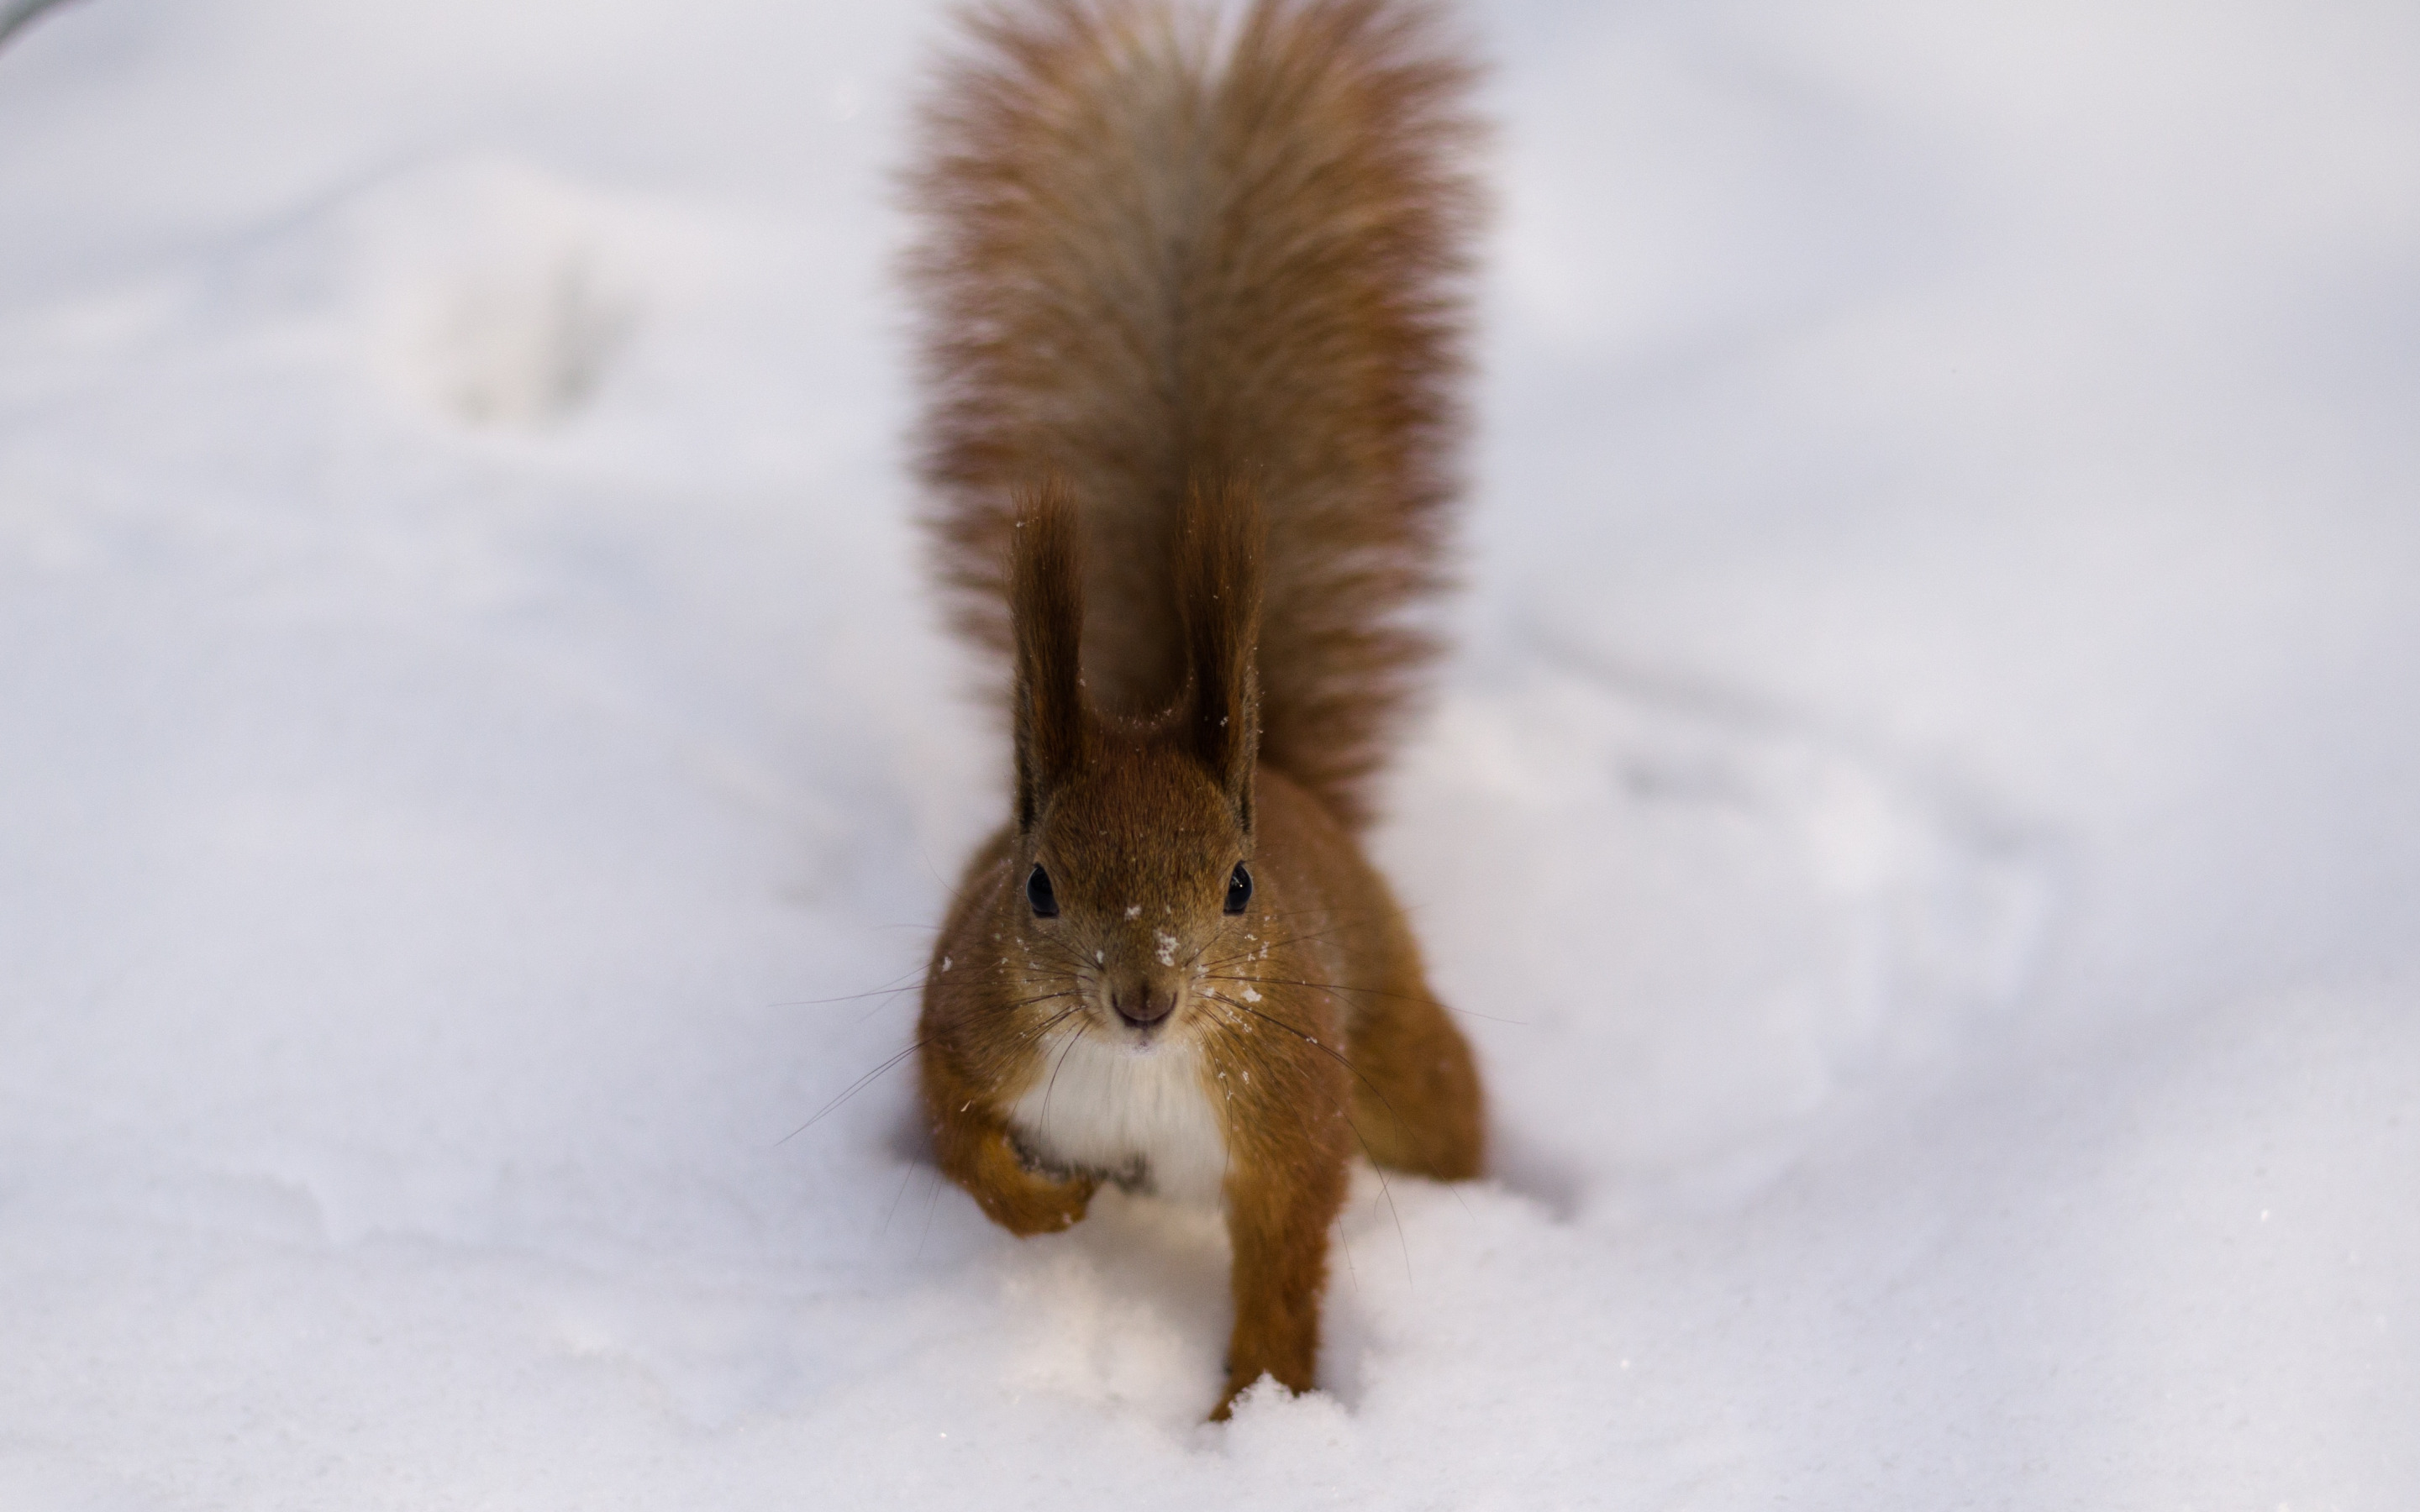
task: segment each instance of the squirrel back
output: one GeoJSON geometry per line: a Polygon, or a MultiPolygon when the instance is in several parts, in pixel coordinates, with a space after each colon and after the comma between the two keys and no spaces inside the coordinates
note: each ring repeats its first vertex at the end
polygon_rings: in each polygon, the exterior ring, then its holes
{"type": "Polygon", "coordinates": [[[1257,0],[1235,25],[1146,0],[1046,0],[971,15],[971,41],[931,92],[911,199],[925,230],[908,267],[923,315],[922,471],[936,498],[928,518],[961,631],[1004,656],[1014,649],[1008,566],[1012,531],[1045,489],[1071,506],[1083,605],[1080,660],[1091,704],[1129,720],[1159,717],[1185,699],[1191,672],[1179,579],[1188,499],[1249,491],[1264,524],[1258,643],[1260,759],[1307,790],[1348,826],[1369,818],[1367,784],[1435,647],[1417,621],[1439,589],[1454,478],[1469,240],[1476,222],[1468,69],[1441,45],[1427,8],[1372,0],[1257,0]]]}

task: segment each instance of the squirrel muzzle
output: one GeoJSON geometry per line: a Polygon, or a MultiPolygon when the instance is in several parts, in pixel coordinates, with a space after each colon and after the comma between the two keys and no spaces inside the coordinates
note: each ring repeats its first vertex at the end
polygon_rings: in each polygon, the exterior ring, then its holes
{"type": "Polygon", "coordinates": [[[1162,1025],[1173,1011],[1183,992],[1182,981],[1172,972],[1160,977],[1138,972],[1112,981],[1108,992],[1112,1011],[1125,1026],[1150,1033],[1162,1025]]]}

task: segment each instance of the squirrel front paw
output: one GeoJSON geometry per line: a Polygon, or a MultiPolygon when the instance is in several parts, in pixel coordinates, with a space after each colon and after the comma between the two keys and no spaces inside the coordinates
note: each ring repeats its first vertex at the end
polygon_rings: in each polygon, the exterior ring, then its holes
{"type": "Polygon", "coordinates": [[[1097,1183],[1090,1177],[1058,1180],[1020,1171],[1021,1179],[1013,1184],[976,1194],[983,1209],[995,1221],[1021,1238],[1063,1230],[1083,1218],[1097,1183]]]}
{"type": "Polygon", "coordinates": [[[1091,1176],[1058,1176],[1033,1170],[1025,1164],[1010,1140],[998,1137],[985,1152],[978,1180],[970,1184],[973,1196],[989,1217],[1021,1238],[1063,1230],[1081,1219],[1099,1182],[1091,1176]]]}

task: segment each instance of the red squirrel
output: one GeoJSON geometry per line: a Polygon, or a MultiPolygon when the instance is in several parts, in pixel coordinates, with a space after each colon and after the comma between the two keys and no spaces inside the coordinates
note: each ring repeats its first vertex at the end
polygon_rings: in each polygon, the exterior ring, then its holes
{"type": "Polygon", "coordinates": [[[1426,7],[1382,0],[1258,0],[1239,19],[1149,0],[1031,0],[975,10],[925,109],[909,196],[921,228],[908,269],[921,319],[927,519],[961,630],[1008,661],[1015,767],[1013,815],[967,869],[926,973],[918,1049],[923,1103],[939,1166],[994,1220],[1022,1237],[1074,1225],[1103,1180],[1222,1205],[1232,1242],[1234,1320],[1217,1418],[1264,1374],[1296,1393],[1313,1388],[1329,1237],[1357,1149],[1379,1165],[1448,1181],[1476,1177],[1483,1162],[1482,1092],[1470,1049],[1430,991],[1406,918],[1359,849],[1374,775],[1436,645],[1411,622],[1443,588],[1475,204],[1471,78],[1426,7]]]}

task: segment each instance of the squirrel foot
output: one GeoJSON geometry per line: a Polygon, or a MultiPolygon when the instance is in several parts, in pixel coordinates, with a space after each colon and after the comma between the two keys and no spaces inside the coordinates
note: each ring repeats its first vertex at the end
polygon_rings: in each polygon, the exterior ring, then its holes
{"type": "Polygon", "coordinates": [[[1020,1238],[1064,1230],[1084,1217],[1098,1182],[1093,1176],[1057,1177],[1033,1170],[1022,1162],[1010,1139],[999,1135],[984,1152],[975,1180],[966,1184],[989,1217],[1020,1238]]]}
{"type": "MultiPolygon", "coordinates": [[[[1275,1379],[1271,1372],[1263,1370],[1248,1378],[1241,1378],[1231,1372],[1228,1385],[1219,1401],[1208,1417],[1210,1422],[1225,1422],[1230,1420],[1234,1404],[1241,1396],[1263,1381],[1275,1379]]],[[[1298,1388],[1280,1382],[1289,1396],[1299,1395],[1301,1390],[1310,1388],[1298,1388]]]]}

